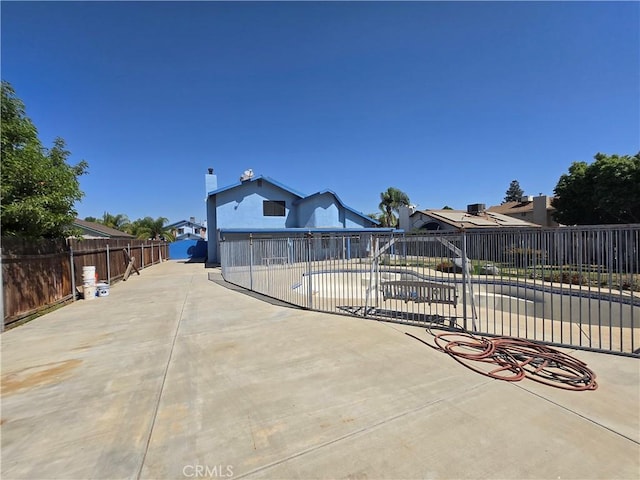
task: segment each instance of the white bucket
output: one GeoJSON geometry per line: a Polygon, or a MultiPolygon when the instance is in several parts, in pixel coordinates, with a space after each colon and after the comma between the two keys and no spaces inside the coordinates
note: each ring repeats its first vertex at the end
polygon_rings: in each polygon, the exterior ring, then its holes
{"type": "Polygon", "coordinates": [[[95,266],[83,266],[83,285],[88,286],[95,286],[96,282],[96,275],[95,266]]]}
{"type": "Polygon", "coordinates": [[[97,286],[84,285],[83,290],[83,295],[85,300],[91,300],[95,299],[97,290],[97,286]]]}
{"type": "Polygon", "coordinates": [[[97,296],[100,297],[105,297],[109,295],[109,284],[105,283],[99,283],[96,285],[97,291],[97,296]]]}

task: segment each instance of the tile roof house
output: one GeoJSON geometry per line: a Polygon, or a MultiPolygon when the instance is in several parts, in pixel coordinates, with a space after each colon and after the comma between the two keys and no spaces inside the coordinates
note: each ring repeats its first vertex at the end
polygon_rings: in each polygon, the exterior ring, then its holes
{"type": "Polygon", "coordinates": [[[468,205],[467,211],[450,209],[436,210],[414,210],[409,207],[400,207],[400,228],[408,233],[422,230],[431,231],[435,230],[444,231],[476,230],[502,228],[532,228],[539,227],[539,225],[498,213],[486,210],[483,204],[468,205]]]}
{"type": "Polygon", "coordinates": [[[136,237],[129,234],[104,225],[96,222],[90,222],[79,219],[75,219],[73,226],[81,231],[82,238],[89,239],[111,238],[116,239],[133,239],[136,237]]]}
{"type": "Polygon", "coordinates": [[[553,197],[549,197],[545,195],[527,196],[523,197],[518,201],[504,203],[500,205],[490,207],[488,211],[520,219],[546,227],[554,227],[560,225],[553,218],[553,213],[556,211],[552,204],[553,197]]]}
{"type": "Polygon", "coordinates": [[[207,211],[208,263],[219,263],[218,246],[222,234],[233,230],[281,232],[296,230],[317,230],[332,231],[350,229],[358,230],[377,227],[379,222],[347,206],[332,190],[324,190],[308,195],[297,191],[267,176],[253,176],[253,171],[247,170],[237,183],[221,188],[217,188],[217,177],[213,174],[213,170],[209,168],[209,173],[205,176],[207,195],[207,211]]]}

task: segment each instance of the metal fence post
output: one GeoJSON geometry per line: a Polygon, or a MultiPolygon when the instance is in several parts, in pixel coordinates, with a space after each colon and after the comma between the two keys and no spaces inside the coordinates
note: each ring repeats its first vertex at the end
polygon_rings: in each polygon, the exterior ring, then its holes
{"type": "Polygon", "coordinates": [[[254,261],[253,254],[253,238],[252,234],[249,234],[249,288],[252,292],[253,290],[253,265],[254,261]]]}
{"type": "Polygon", "coordinates": [[[312,276],[311,272],[312,268],[312,235],[309,231],[306,236],[307,236],[307,267],[308,289],[307,295],[308,297],[308,308],[311,309],[313,308],[313,293],[312,276]]]}
{"type": "Polygon", "coordinates": [[[468,330],[467,325],[467,264],[466,241],[466,235],[464,229],[462,230],[461,245],[461,259],[462,273],[463,287],[462,291],[463,301],[463,326],[465,330],[468,330]]]}
{"type": "Polygon", "coordinates": [[[75,302],[76,298],[76,291],[75,276],[74,257],[73,253],[73,249],[74,248],[70,247],[70,260],[71,274],[72,296],[73,301],[75,302]]]}
{"type": "Polygon", "coordinates": [[[111,280],[110,263],[110,253],[109,244],[107,244],[106,247],[106,256],[107,276],[107,283],[109,284],[111,283],[110,278],[111,280]]]}

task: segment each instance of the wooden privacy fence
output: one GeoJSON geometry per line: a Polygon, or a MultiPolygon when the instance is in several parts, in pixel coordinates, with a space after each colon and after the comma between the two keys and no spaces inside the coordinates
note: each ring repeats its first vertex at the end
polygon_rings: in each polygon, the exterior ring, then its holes
{"type": "Polygon", "coordinates": [[[123,279],[131,257],[136,268],[141,269],[168,259],[169,252],[168,243],[161,241],[114,239],[89,239],[29,240],[14,238],[2,238],[3,325],[7,325],[61,302],[75,300],[82,290],[83,266],[95,266],[98,280],[110,284],[123,279]]]}

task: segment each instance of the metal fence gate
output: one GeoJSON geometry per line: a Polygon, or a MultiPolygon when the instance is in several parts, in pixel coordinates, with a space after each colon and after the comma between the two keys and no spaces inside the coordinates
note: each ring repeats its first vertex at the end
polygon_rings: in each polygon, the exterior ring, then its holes
{"type": "Polygon", "coordinates": [[[460,326],[479,334],[513,336],[563,346],[640,356],[640,225],[606,227],[538,229],[509,229],[452,233],[404,234],[340,233],[260,236],[253,234],[220,242],[222,274],[225,280],[253,291],[305,308],[325,312],[346,314],[415,325],[439,324],[460,326]]]}

